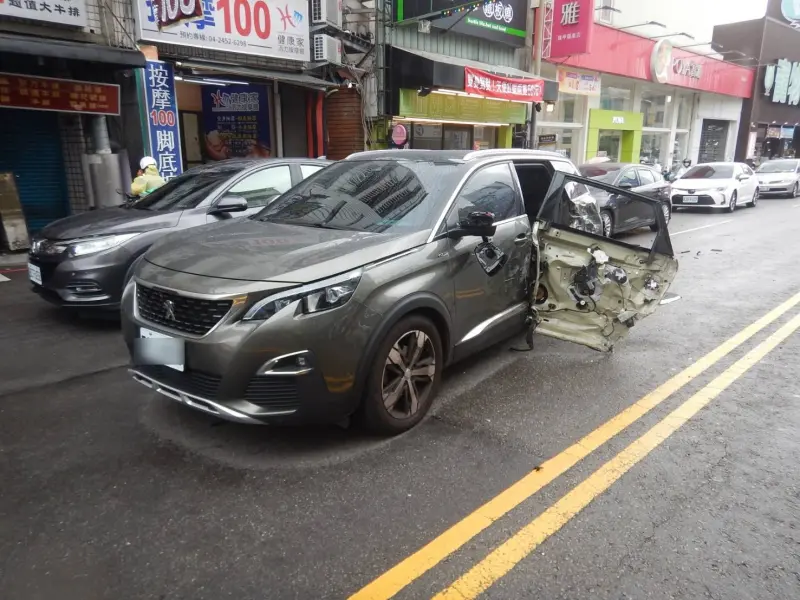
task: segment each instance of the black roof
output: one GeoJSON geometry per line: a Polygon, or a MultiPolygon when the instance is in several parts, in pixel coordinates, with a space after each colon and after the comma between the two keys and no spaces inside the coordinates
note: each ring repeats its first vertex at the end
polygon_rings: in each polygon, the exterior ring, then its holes
{"type": "Polygon", "coordinates": [[[293,164],[298,163],[307,164],[312,163],[331,164],[333,161],[321,159],[309,158],[286,157],[284,158],[232,158],[220,161],[207,163],[193,167],[185,172],[200,173],[214,173],[236,171],[241,171],[253,167],[270,163],[277,165],[284,164],[293,164]]]}

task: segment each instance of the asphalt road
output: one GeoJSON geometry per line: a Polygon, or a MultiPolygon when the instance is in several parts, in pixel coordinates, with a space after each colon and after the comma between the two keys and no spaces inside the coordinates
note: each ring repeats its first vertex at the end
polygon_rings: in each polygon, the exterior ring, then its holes
{"type": "Polygon", "coordinates": [[[23,271],[2,271],[0,283],[0,597],[5,600],[174,599],[250,599],[441,598],[726,598],[800,598],[800,479],[797,467],[800,427],[799,334],[800,295],[776,313],[773,309],[800,293],[800,200],[763,199],[758,207],[729,214],[677,213],[670,227],[681,267],[672,291],[682,297],[637,326],[609,356],[539,337],[531,353],[508,352],[512,341],[450,371],[432,415],[412,432],[391,440],[377,440],[336,428],[260,428],[221,423],[152,394],[129,380],[123,367],[127,359],[116,324],[70,318],[30,295],[23,271]],[[709,358],[702,358],[736,334],[740,336],[709,358]],[[746,329],[769,312],[770,318],[746,329]]]}

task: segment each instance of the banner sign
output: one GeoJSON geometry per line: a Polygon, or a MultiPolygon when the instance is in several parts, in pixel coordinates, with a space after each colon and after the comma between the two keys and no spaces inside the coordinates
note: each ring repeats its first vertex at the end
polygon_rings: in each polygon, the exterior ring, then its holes
{"type": "Polygon", "coordinates": [[[0,72],[0,107],[88,114],[109,115],[120,115],[120,89],[118,85],[87,82],[53,78],[35,77],[0,72]]]}
{"type": "Polygon", "coordinates": [[[549,58],[557,58],[588,53],[594,24],[594,0],[554,0],[552,11],[552,33],[549,58]]]}
{"type": "MultiPolygon", "coordinates": [[[[496,0],[483,3],[468,11],[466,16],[462,13],[435,19],[431,22],[433,27],[465,34],[513,46],[524,46],[526,39],[526,22],[528,10],[528,0],[496,0]]],[[[404,6],[405,18],[409,18],[415,9],[430,12],[429,8],[436,10],[441,7],[450,7],[462,4],[461,0],[399,0],[404,6]]]]}
{"type": "Polygon", "coordinates": [[[173,67],[169,63],[147,60],[144,80],[150,151],[150,155],[156,160],[159,172],[164,179],[168,180],[183,173],[179,126],[173,67]]]}
{"type": "Polygon", "coordinates": [[[48,22],[77,27],[87,27],[88,23],[85,0],[0,0],[0,15],[4,16],[48,22]]]}
{"type": "Polygon", "coordinates": [[[494,74],[481,70],[465,66],[465,92],[471,93],[485,97],[526,102],[539,102],[543,100],[544,86],[544,81],[540,79],[510,78],[494,74]]]}
{"type": "Polygon", "coordinates": [[[266,85],[229,85],[222,87],[202,86],[202,100],[204,135],[204,147],[207,156],[213,160],[222,160],[233,157],[270,157],[270,127],[268,97],[269,89],[266,85]]]}
{"type": "Polygon", "coordinates": [[[207,49],[257,55],[274,58],[308,62],[310,58],[309,37],[309,3],[305,0],[134,0],[137,12],[136,33],[138,40],[188,46],[200,46],[207,49]]]}
{"type": "Polygon", "coordinates": [[[559,68],[557,71],[557,77],[560,92],[579,95],[598,97],[601,91],[601,79],[599,75],[591,75],[563,69],[559,68]]]}

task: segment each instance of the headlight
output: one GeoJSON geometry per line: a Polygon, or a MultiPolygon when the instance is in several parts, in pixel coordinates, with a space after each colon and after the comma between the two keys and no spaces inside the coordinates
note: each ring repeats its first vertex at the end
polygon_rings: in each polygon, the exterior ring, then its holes
{"type": "Polygon", "coordinates": [[[76,257],[101,252],[113,248],[122,244],[139,234],[140,233],[132,233],[128,234],[122,234],[95,238],[91,238],[57,245],[66,250],[69,256],[76,257]]]}
{"type": "Polygon", "coordinates": [[[353,272],[270,296],[256,303],[247,311],[242,320],[247,321],[268,319],[284,308],[301,299],[304,313],[309,314],[340,307],[347,303],[356,290],[362,276],[363,270],[358,270],[353,272]]]}
{"type": "Polygon", "coordinates": [[[719,192],[723,192],[727,190],[728,189],[727,186],[719,186],[721,187],[712,188],[711,192],[712,191],[719,192]]]}

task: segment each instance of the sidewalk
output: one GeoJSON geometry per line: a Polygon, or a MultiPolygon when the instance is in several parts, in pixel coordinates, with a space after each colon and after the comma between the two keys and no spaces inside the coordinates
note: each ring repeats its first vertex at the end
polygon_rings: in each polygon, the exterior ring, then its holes
{"type": "Polygon", "coordinates": [[[0,252],[0,271],[4,268],[19,267],[26,266],[28,255],[27,251],[7,253],[0,252]]]}

